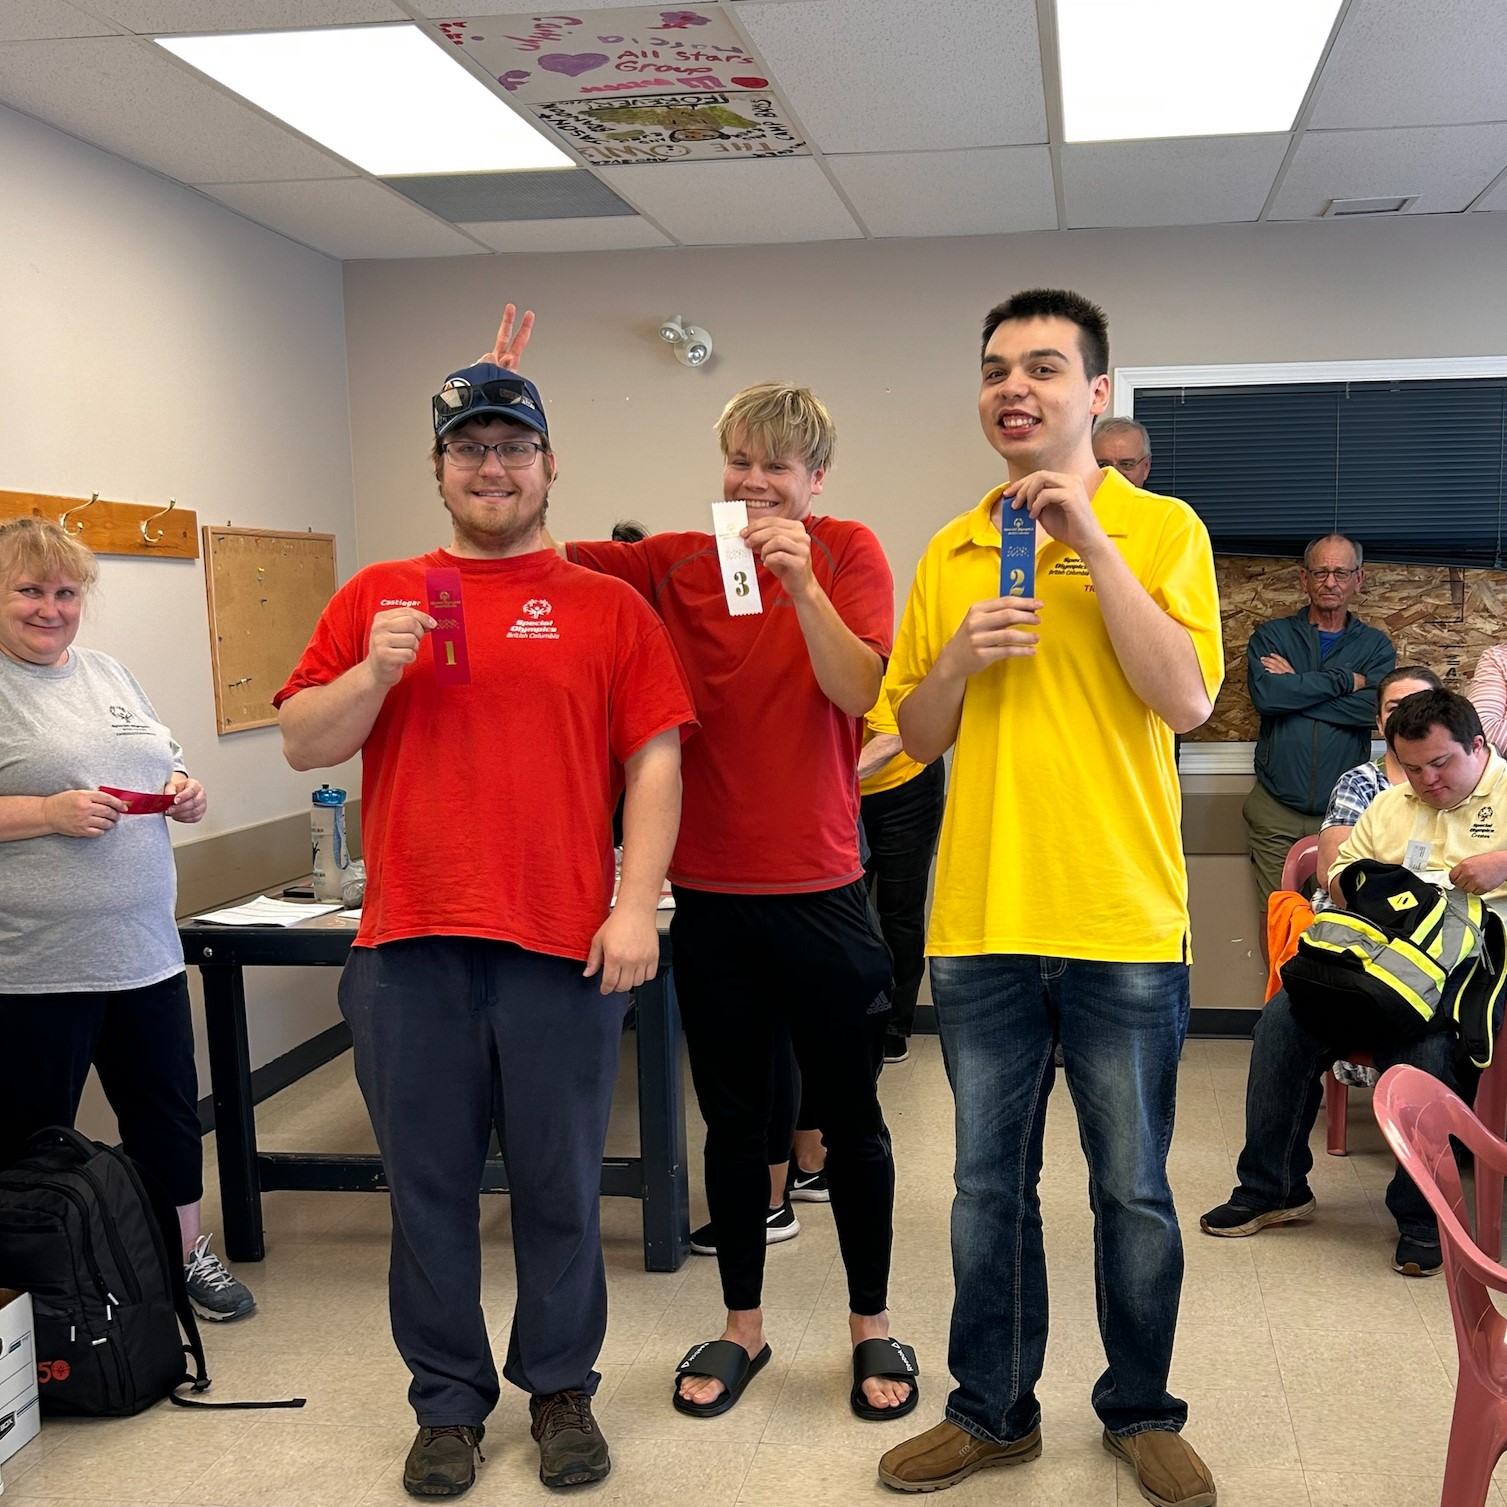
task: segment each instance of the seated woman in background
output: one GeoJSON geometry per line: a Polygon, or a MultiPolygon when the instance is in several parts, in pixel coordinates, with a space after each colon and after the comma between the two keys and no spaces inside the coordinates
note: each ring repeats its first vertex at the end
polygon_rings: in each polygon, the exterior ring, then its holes
{"type": "Polygon", "coordinates": [[[0,1031],[10,1069],[0,1101],[0,1168],[19,1160],[32,1133],[53,1124],[73,1125],[91,1064],[117,1117],[123,1149],[156,1178],[177,1207],[190,1297],[201,1316],[215,1320],[239,1319],[255,1310],[254,1297],[222,1266],[198,1228],[203,1168],[194,1047],[184,960],[174,918],[176,875],[168,832],[162,814],[131,814],[129,803],[99,787],[172,796],[167,818],[199,822],[207,807],[203,786],[185,772],[181,750],[128,670],[98,650],[74,647],[85,598],[99,571],[92,553],[52,523],[26,517],[0,526],[0,875],[0,1031]]]}
{"type": "Polygon", "coordinates": [[[1507,645],[1499,645],[1488,649],[1481,655],[1468,688],[1467,697],[1475,707],[1481,719],[1487,741],[1496,752],[1507,755],[1507,645]]]}

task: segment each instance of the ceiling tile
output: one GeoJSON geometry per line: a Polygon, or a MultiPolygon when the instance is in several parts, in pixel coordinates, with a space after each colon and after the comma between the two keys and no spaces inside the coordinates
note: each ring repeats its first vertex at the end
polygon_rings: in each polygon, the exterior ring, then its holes
{"type": "Polygon", "coordinates": [[[60,0],[5,0],[0,6],[0,42],[113,35],[117,28],[60,0]]]}
{"type": "MultiPolygon", "coordinates": [[[[455,19],[467,22],[480,22],[502,17],[515,18],[527,12],[527,7],[509,3],[505,0],[486,0],[485,8],[458,13],[452,0],[414,0],[413,9],[422,15],[437,21],[455,19]]],[[[562,13],[586,12],[626,8],[633,0],[574,0],[562,13]]],[[[707,0],[697,0],[704,4],[707,0]]]]}
{"type": "Polygon", "coordinates": [[[1475,207],[1477,210],[1507,211],[1507,175],[1504,175],[1475,207]]]}
{"type": "Polygon", "coordinates": [[[1420,200],[1407,213],[1448,213],[1463,210],[1507,164],[1507,124],[1305,133],[1288,168],[1269,215],[1276,220],[1319,217],[1330,199],[1417,194],[1420,200]]]}
{"type": "Polygon", "coordinates": [[[393,258],[480,254],[482,249],[458,232],[366,178],[324,181],[200,184],[200,191],[255,220],[340,259],[393,258]]]}
{"type": "Polygon", "coordinates": [[[1035,146],[924,153],[859,154],[828,157],[828,167],[873,237],[947,236],[1056,230],[1058,222],[1049,149],[1035,146]]]}
{"type": "Polygon", "coordinates": [[[178,64],[159,48],[135,39],[115,38],[0,44],[0,101],[98,146],[186,183],[335,177],[349,171],[344,163],[307,143],[178,64]]]}
{"type": "Polygon", "coordinates": [[[1257,221],[1288,147],[1289,136],[1281,134],[1066,145],[1061,154],[1067,226],[1073,228],[1186,225],[1257,221]]]}
{"type": "Polygon", "coordinates": [[[1323,73],[1309,125],[1320,128],[1431,125],[1507,120],[1507,6],[1495,1],[1441,4],[1436,0],[1367,0],[1352,5],[1323,73]]]}
{"type": "Polygon", "coordinates": [[[89,0],[94,10],[111,18],[130,31],[143,34],[233,32],[251,30],[291,30],[342,24],[412,20],[394,0],[89,0]]]}
{"type": "Polygon", "coordinates": [[[541,220],[510,223],[468,223],[460,227],[498,252],[575,252],[634,249],[673,245],[672,241],[647,221],[637,216],[613,218],[541,220]]]}
{"type": "Polygon", "coordinates": [[[827,0],[821,4],[743,3],[735,10],[777,85],[799,117],[809,143],[819,151],[857,153],[1045,143],[1047,134],[1035,0],[827,0]]]}
{"type": "Polygon", "coordinates": [[[811,158],[784,158],[722,163],[655,164],[613,169],[613,188],[682,243],[697,245],[788,243],[860,237],[861,231],[816,163],[811,158]]]}

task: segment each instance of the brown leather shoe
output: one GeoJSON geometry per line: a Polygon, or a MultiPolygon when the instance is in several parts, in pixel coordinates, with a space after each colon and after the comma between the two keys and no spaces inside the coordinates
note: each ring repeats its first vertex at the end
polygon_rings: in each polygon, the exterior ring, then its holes
{"type": "Polygon", "coordinates": [[[985,1467],[1019,1464],[1034,1460],[1042,1453],[1039,1427],[1023,1438],[1002,1446],[979,1438],[945,1420],[924,1433],[889,1450],[881,1459],[878,1472],[880,1481],[893,1489],[911,1492],[929,1492],[952,1487],[985,1467]]]}
{"type": "Polygon", "coordinates": [[[1126,1461],[1134,1471],[1138,1487],[1143,1498],[1157,1507],[1216,1507],[1216,1487],[1209,1469],[1180,1434],[1169,1430],[1148,1430],[1127,1437],[1115,1436],[1106,1430],[1103,1435],[1103,1447],[1113,1455],[1126,1461]]]}

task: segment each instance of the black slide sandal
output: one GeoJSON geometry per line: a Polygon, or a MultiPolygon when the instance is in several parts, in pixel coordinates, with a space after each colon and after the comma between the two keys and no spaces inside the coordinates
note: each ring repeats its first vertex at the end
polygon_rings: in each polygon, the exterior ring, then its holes
{"type": "Polygon", "coordinates": [[[919,1400],[919,1368],[913,1348],[891,1338],[872,1338],[859,1343],[853,1350],[853,1385],[850,1397],[851,1410],[860,1420],[881,1422],[901,1418],[913,1411],[919,1400]],[[874,1378],[908,1382],[911,1389],[909,1397],[897,1406],[886,1408],[874,1407],[867,1400],[861,1387],[866,1380],[874,1378]]]}
{"type": "Polygon", "coordinates": [[[751,1357],[743,1346],[735,1342],[718,1339],[693,1346],[676,1368],[672,1399],[675,1408],[687,1416],[710,1418],[725,1414],[738,1402],[747,1384],[769,1361],[772,1351],[767,1343],[757,1355],[751,1357]],[[708,1403],[699,1404],[688,1401],[680,1394],[679,1383],[687,1375],[704,1376],[721,1382],[725,1389],[724,1393],[708,1403]]]}

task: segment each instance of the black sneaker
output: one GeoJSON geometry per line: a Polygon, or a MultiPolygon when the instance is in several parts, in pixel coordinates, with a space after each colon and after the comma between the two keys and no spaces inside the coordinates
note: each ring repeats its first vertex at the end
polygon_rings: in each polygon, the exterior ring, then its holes
{"type": "Polygon", "coordinates": [[[608,1445],[593,1416],[590,1396],[582,1391],[568,1390],[551,1394],[530,1396],[531,1434],[540,1446],[540,1481],[549,1488],[562,1488],[598,1481],[606,1477],[611,1467],[608,1445]]]}
{"type": "MultiPolygon", "coordinates": [[[[772,1245],[792,1239],[800,1233],[800,1226],[788,1197],[780,1207],[769,1210],[766,1217],[766,1245],[772,1245]]],[[[709,1222],[691,1232],[690,1246],[692,1253],[708,1256],[715,1256],[716,1248],[713,1225],[709,1222]]]]}
{"type": "Polygon", "coordinates": [[[1427,1277],[1439,1274],[1442,1268],[1442,1252],[1439,1244],[1421,1242],[1406,1236],[1401,1236],[1396,1247],[1393,1263],[1393,1271],[1412,1277],[1427,1277]]]}
{"type": "Polygon", "coordinates": [[[830,1203],[830,1195],[825,1168],[810,1173],[801,1168],[796,1160],[792,1158],[787,1175],[786,1194],[787,1204],[790,1200],[811,1202],[830,1203]]]}
{"type": "Polygon", "coordinates": [[[404,1465],[403,1486],[409,1494],[419,1496],[459,1496],[475,1483],[477,1458],[481,1458],[480,1443],[485,1431],[483,1425],[420,1426],[404,1465]]]}
{"type": "Polygon", "coordinates": [[[209,1250],[210,1235],[200,1235],[185,1265],[184,1272],[188,1296],[195,1311],[201,1319],[216,1322],[234,1321],[248,1316],[256,1310],[256,1300],[243,1283],[223,1266],[218,1256],[209,1250]]]}
{"type": "Polygon", "coordinates": [[[1227,1202],[1205,1213],[1200,1220],[1200,1230],[1214,1236],[1238,1238],[1253,1235],[1267,1226],[1302,1220],[1315,1212],[1317,1202],[1305,1185],[1284,1208],[1258,1209],[1246,1204],[1227,1202]]]}
{"type": "Polygon", "coordinates": [[[909,1056],[908,1037],[892,1033],[885,1036],[883,1047],[883,1066],[896,1065],[907,1061],[909,1056]]]}

